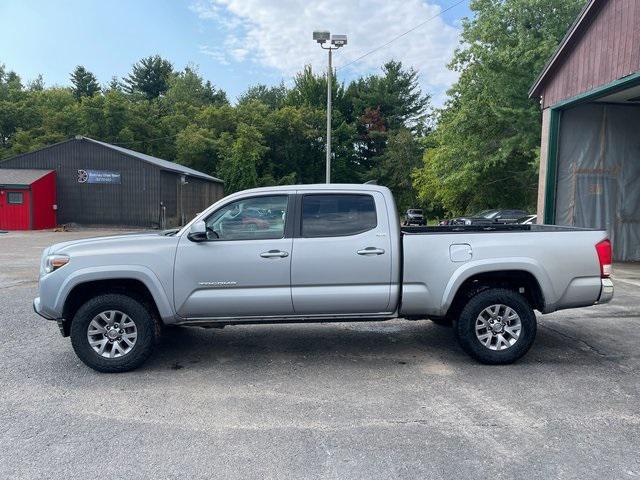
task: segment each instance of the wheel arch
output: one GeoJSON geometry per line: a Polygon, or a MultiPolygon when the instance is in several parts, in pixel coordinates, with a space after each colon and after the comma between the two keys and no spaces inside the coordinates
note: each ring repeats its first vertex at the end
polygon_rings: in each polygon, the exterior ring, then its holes
{"type": "Polygon", "coordinates": [[[545,291],[538,277],[528,269],[522,268],[486,270],[478,272],[473,272],[459,279],[456,290],[451,289],[447,299],[443,304],[445,308],[445,315],[452,318],[458,315],[469,299],[479,292],[491,288],[503,288],[515,291],[523,295],[534,310],[544,311],[546,303],[545,291]]]}
{"type": "Polygon", "coordinates": [[[115,267],[107,269],[90,269],[77,271],[67,279],[60,289],[56,303],[57,311],[62,312],[62,318],[71,320],[78,308],[90,298],[103,293],[120,293],[136,297],[148,304],[152,308],[159,319],[166,323],[175,317],[168,297],[164,289],[155,275],[144,267],[122,269],[115,267]]]}

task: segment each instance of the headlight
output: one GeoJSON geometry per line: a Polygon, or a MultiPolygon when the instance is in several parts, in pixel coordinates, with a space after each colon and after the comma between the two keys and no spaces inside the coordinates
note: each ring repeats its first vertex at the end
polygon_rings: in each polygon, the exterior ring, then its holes
{"type": "Polygon", "coordinates": [[[45,259],[44,266],[44,273],[50,273],[62,267],[68,263],[70,259],[70,257],[66,255],[59,255],[56,254],[52,255],[47,255],[45,259]]]}

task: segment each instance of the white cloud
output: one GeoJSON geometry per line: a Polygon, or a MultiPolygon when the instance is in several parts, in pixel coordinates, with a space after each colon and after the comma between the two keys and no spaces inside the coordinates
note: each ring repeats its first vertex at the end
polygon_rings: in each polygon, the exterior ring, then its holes
{"type": "MultiPolygon", "coordinates": [[[[311,64],[315,72],[326,68],[326,55],[310,37],[313,30],[324,29],[349,35],[349,45],[338,51],[334,58],[334,64],[339,67],[441,12],[441,7],[422,0],[316,0],[312,2],[300,0],[200,0],[190,8],[204,20],[212,21],[222,28],[226,37],[222,44],[201,46],[201,52],[223,62],[238,62],[248,60],[276,70],[285,76],[292,76],[306,64],[311,64]]],[[[346,73],[363,74],[377,70],[387,59],[397,59],[419,71],[423,88],[438,95],[456,79],[456,73],[449,71],[446,67],[458,42],[460,27],[447,24],[441,17],[436,17],[421,27],[389,45],[341,71],[339,75],[346,73]]]]}

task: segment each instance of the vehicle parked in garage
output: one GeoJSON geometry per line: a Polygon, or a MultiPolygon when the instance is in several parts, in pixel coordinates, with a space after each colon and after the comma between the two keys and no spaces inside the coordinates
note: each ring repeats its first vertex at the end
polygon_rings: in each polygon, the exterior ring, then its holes
{"type": "Polygon", "coordinates": [[[422,226],[426,225],[426,220],[423,214],[423,209],[408,209],[405,214],[405,217],[403,222],[403,226],[422,226]]]}
{"type": "Polygon", "coordinates": [[[63,336],[70,336],[74,350],[82,361],[98,371],[117,372],[135,369],[151,355],[158,330],[167,325],[218,327],[237,324],[383,320],[401,317],[410,320],[429,318],[439,321],[453,321],[458,342],[469,355],[484,363],[503,364],[515,361],[530,349],[536,334],[536,310],[542,313],[605,302],[612,298],[611,247],[604,231],[552,226],[503,224],[485,226],[401,227],[393,197],[387,188],[374,185],[326,185],[263,187],[236,193],[215,203],[180,230],[79,240],[55,244],[43,252],[39,282],[39,297],[34,300],[34,310],[45,318],[57,321],[63,336]],[[245,212],[258,212],[269,227],[257,228],[250,223],[233,221],[245,212]]]}

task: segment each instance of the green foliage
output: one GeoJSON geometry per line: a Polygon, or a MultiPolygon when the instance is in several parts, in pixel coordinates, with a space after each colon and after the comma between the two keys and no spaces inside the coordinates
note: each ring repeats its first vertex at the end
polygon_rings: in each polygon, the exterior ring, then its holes
{"type": "Polygon", "coordinates": [[[206,105],[214,105],[219,106],[228,104],[228,100],[224,91],[215,89],[209,80],[205,82],[194,67],[186,67],[183,71],[171,76],[169,80],[169,87],[166,94],[166,98],[168,102],[174,105],[184,104],[192,106],[199,107],[206,105]]]}
{"type": "Polygon", "coordinates": [[[124,80],[125,88],[127,92],[133,94],[140,93],[150,100],[154,99],[167,92],[173,72],[173,67],[171,63],[158,55],[146,57],[142,59],[133,66],[132,71],[124,80]]]}
{"type": "Polygon", "coordinates": [[[403,128],[390,132],[385,151],[382,156],[378,169],[379,183],[390,186],[394,194],[398,208],[402,212],[415,206],[416,192],[412,184],[412,178],[410,173],[420,166],[423,152],[422,146],[409,129],[403,128]]]}
{"type": "MultiPolygon", "coordinates": [[[[86,70],[85,67],[78,65],[70,75],[70,79],[73,86],[72,88],[72,92],[77,101],[80,101],[82,97],[91,97],[100,91],[100,87],[94,74],[86,70]]],[[[39,79],[42,84],[42,78],[40,75],[39,79]]],[[[36,88],[36,90],[42,90],[42,88],[36,88]]]]}
{"type": "Polygon", "coordinates": [[[225,180],[225,190],[229,193],[245,189],[256,187],[258,184],[257,166],[262,157],[267,150],[262,134],[255,127],[241,123],[237,128],[235,140],[228,140],[225,145],[221,147],[224,153],[220,163],[220,173],[225,180]]]}
{"type": "MultiPolygon", "coordinates": [[[[122,82],[114,76],[101,92],[92,74],[81,67],[74,69],[72,88],[45,87],[41,77],[25,88],[19,76],[0,65],[0,159],[33,150],[80,134],[178,162],[225,180],[225,192],[258,186],[325,182],[326,73],[316,74],[308,66],[297,76],[292,87],[259,85],[249,88],[232,107],[225,93],[203,78],[194,66],[176,72],[168,61],[156,56],[140,60],[122,82]]],[[[410,172],[420,161],[425,130],[419,126],[427,114],[428,97],[419,91],[415,73],[395,61],[384,66],[382,72],[348,84],[333,81],[332,178],[334,182],[357,183],[374,178],[394,189],[403,209],[415,205],[415,194],[410,181],[410,172]]]]}
{"type": "Polygon", "coordinates": [[[283,83],[279,84],[281,85],[270,87],[261,84],[251,87],[239,97],[238,104],[240,105],[254,101],[258,101],[266,105],[271,109],[277,109],[284,106],[287,94],[287,89],[283,83]]]}
{"type": "Polygon", "coordinates": [[[418,84],[418,73],[413,69],[404,69],[401,62],[389,61],[382,68],[384,76],[373,75],[359,79],[349,87],[349,95],[352,100],[356,114],[363,114],[367,108],[377,109],[382,118],[386,129],[393,129],[405,127],[414,128],[423,125],[430,99],[428,95],[423,95],[418,84]]]}
{"type": "Polygon", "coordinates": [[[423,159],[423,168],[415,174],[414,184],[423,202],[436,209],[442,207],[454,215],[486,208],[503,207],[534,209],[537,189],[537,162],[539,150],[541,114],[538,102],[527,98],[529,88],[584,3],[580,0],[475,0],[469,5],[475,17],[464,20],[461,46],[456,52],[450,66],[461,74],[448,93],[449,99],[438,115],[437,126],[423,159]]]}

